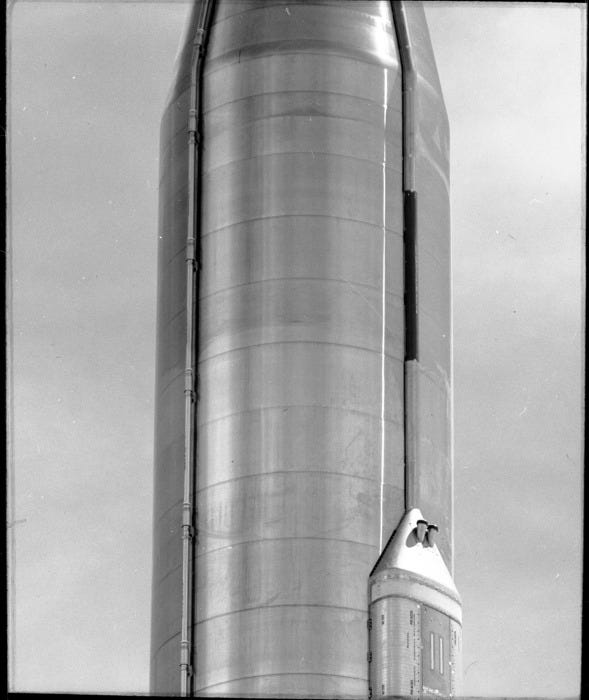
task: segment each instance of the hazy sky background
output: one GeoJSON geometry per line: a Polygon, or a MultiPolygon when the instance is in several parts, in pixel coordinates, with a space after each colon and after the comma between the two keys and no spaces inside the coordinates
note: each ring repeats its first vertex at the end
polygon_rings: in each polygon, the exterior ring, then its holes
{"type": "MultiPolygon", "coordinates": [[[[16,498],[12,517],[15,542],[15,689],[20,691],[147,692],[150,613],[158,154],[159,123],[188,6],[181,2],[19,2],[9,12],[9,171],[13,293],[14,460],[16,498]]],[[[436,2],[425,5],[450,120],[453,254],[455,418],[455,516],[456,582],[464,601],[464,692],[473,695],[571,696],[579,693],[581,589],[584,256],[585,8],[581,4],[436,2]]]]}

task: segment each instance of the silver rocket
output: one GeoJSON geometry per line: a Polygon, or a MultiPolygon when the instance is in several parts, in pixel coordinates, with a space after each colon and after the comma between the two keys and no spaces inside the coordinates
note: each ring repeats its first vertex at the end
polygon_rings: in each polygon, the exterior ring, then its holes
{"type": "Polygon", "coordinates": [[[363,0],[197,0],[190,16],[162,124],[161,137],[151,690],[156,694],[216,697],[354,698],[456,694],[460,677],[461,605],[452,580],[452,471],[451,330],[448,124],[422,4],[363,0]]]}

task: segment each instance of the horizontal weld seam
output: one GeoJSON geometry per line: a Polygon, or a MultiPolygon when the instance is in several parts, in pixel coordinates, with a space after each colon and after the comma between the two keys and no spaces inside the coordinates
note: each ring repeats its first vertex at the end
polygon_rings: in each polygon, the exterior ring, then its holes
{"type": "Polygon", "coordinates": [[[328,677],[347,678],[366,682],[367,678],[343,674],[308,672],[283,672],[279,673],[272,673],[258,674],[249,676],[245,676],[237,678],[231,678],[204,686],[199,686],[195,688],[195,692],[199,692],[218,685],[229,684],[233,682],[256,678],[288,676],[294,675],[297,676],[313,676],[328,677]]]}
{"type": "MultiPolygon", "coordinates": [[[[172,384],[180,378],[184,378],[185,369],[183,366],[182,368],[177,370],[177,371],[167,383],[166,383],[164,387],[158,390],[157,396],[160,397],[167,391],[172,384]]],[[[179,393],[183,396],[183,390],[179,393]]]]}
{"type": "Polygon", "coordinates": [[[356,545],[362,547],[368,547],[372,549],[378,550],[378,545],[352,540],[325,537],[309,536],[300,537],[290,536],[285,537],[265,538],[260,538],[253,540],[242,541],[208,550],[197,554],[197,558],[202,558],[219,551],[230,548],[234,548],[242,546],[264,542],[304,541],[322,541],[336,543],[342,543],[356,545]]]}
{"type": "Polygon", "coordinates": [[[365,614],[367,608],[358,608],[339,605],[314,603],[285,603],[281,604],[257,605],[248,608],[244,608],[214,615],[206,618],[199,619],[195,621],[195,626],[212,620],[254,610],[278,608],[326,608],[340,610],[348,610],[365,614]]]}
{"type": "MultiPolygon", "coordinates": [[[[391,30],[393,26],[390,20],[380,17],[376,18],[373,16],[367,15],[365,11],[355,9],[352,4],[352,7],[348,6],[343,6],[343,11],[351,17],[356,16],[361,17],[364,22],[368,25],[385,26],[391,30]]],[[[235,22],[235,18],[254,13],[259,15],[260,11],[259,7],[251,7],[237,12],[228,13],[220,19],[218,18],[213,21],[212,26],[216,27],[222,25],[226,22],[235,22]]],[[[284,5],[282,1],[274,2],[270,0],[265,0],[263,8],[264,12],[269,8],[278,8],[283,9],[284,5]]],[[[328,14],[333,11],[329,5],[325,8],[328,14]]],[[[337,8],[338,14],[342,12],[342,8],[337,8]]]]}
{"type": "Polygon", "coordinates": [[[380,483],[378,479],[373,479],[369,477],[333,471],[316,469],[288,469],[284,470],[275,470],[255,473],[238,476],[208,485],[203,487],[197,487],[196,491],[200,494],[206,490],[230,483],[234,481],[263,476],[271,476],[277,474],[324,474],[334,476],[341,476],[380,483]]]}
{"type": "MultiPolygon", "coordinates": [[[[379,355],[383,354],[380,349],[375,349],[349,344],[326,341],[319,341],[295,339],[297,340],[278,340],[245,345],[243,346],[222,351],[213,355],[210,355],[203,359],[199,359],[198,364],[200,366],[212,360],[224,355],[249,349],[267,346],[300,344],[307,345],[316,345],[328,347],[340,347],[352,349],[379,355]]],[[[385,352],[384,356],[403,363],[403,356],[396,356],[391,353],[385,352]]]]}
{"type": "MultiPolygon", "coordinates": [[[[260,160],[264,158],[270,158],[274,156],[297,156],[301,155],[310,156],[313,158],[317,155],[322,156],[332,156],[336,158],[344,158],[347,160],[352,160],[358,163],[368,163],[374,166],[375,170],[382,171],[383,161],[369,158],[362,158],[359,156],[352,156],[346,153],[334,153],[330,151],[276,151],[268,153],[262,153],[249,156],[235,160],[229,160],[221,165],[217,165],[213,168],[203,169],[202,177],[203,183],[220,170],[234,164],[245,163],[252,160],[260,160]]],[[[387,169],[401,176],[402,174],[401,167],[397,168],[387,164],[387,169]]],[[[400,187],[398,191],[400,195],[402,191],[400,187]]]]}
{"type": "MultiPolygon", "coordinates": [[[[296,89],[292,90],[275,90],[271,92],[255,93],[249,93],[241,97],[224,102],[206,106],[203,110],[203,117],[219,109],[242,102],[246,102],[253,98],[265,98],[271,101],[274,96],[283,95],[293,96],[314,95],[322,95],[348,98],[356,102],[366,103],[374,107],[376,111],[382,114],[382,99],[374,100],[367,97],[362,97],[352,93],[345,93],[329,90],[296,89]]],[[[354,120],[349,117],[343,117],[339,114],[327,115],[309,113],[309,116],[325,116],[336,119],[354,120]]],[[[186,133],[184,129],[178,129],[169,140],[172,142],[175,136],[186,133]]],[[[402,109],[400,105],[392,110],[401,115],[402,109]]],[[[271,114],[266,116],[275,116],[271,114]]]]}
{"type": "Polygon", "coordinates": [[[175,633],[159,645],[155,651],[151,654],[151,658],[154,659],[162,648],[176,637],[180,638],[180,629],[179,631],[175,633]]]}
{"type": "MultiPolygon", "coordinates": [[[[384,163],[381,159],[377,160],[341,153],[330,151],[311,150],[287,151],[273,151],[265,153],[254,154],[238,159],[230,160],[211,168],[203,168],[202,178],[204,183],[206,178],[213,176],[218,171],[231,165],[275,156],[292,155],[307,155],[313,158],[317,155],[324,156],[331,156],[363,163],[368,163],[381,171],[384,163]]],[[[386,165],[387,170],[394,172],[401,176],[402,172],[401,167],[394,167],[390,165],[386,165]]],[[[401,193],[401,188],[398,192],[401,193]]]]}
{"type": "MultiPolygon", "coordinates": [[[[260,412],[273,409],[310,408],[315,408],[326,409],[330,411],[363,416],[374,420],[380,422],[380,414],[357,410],[343,407],[318,404],[292,404],[281,404],[269,406],[263,406],[246,409],[226,414],[201,423],[197,423],[197,428],[202,428],[219,421],[236,416],[254,412],[260,412]]],[[[385,419],[385,423],[396,425],[403,425],[403,421],[397,421],[389,419],[385,419]]]]}
{"type": "Polygon", "coordinates": [[[174,573],[182,570],[182,563],[180,562],[179,564],[168,570],[164,576],[157,580],[156,585],[160,585],[161,584],[170,576],[174,573]]]}
{"type": "MultiPolygon", "coordinates": [[[[199,300],[203,301],[217,295],[233,290],[249,286],[253,286],[273,282],[285,281],[294,282],[302,281],[309,282],[325,282],[343,284],[352,287],[360,287],[364,289],[374,290],[380,294],[382,288],[364,283],[354,282],[340,278],[318,277],[299,277],[291,276],[289,277],[275,277],[250,281],[228,287],[200,296],[199,300]]],[[[402,288],[399,292],[387,291],[387,295],[394,298],[403,299],[403,291],[402,288]]]]}
{"type": "MultiPolygon", "coordinates": [[[[201,240],[207,237],[233,227],[241,226],[245,224],[268,220],[292,218],[311,219],[317,218],[326,219],[330,219],[336,221],[343,221],[358,224],[377,229],[382,236],[382,227],[375,223],[350,217],[345,217],[328,214],[319,214],[297,213],[295,214],[276,214],[236,220],[232,223],[224,225],[214,229],[210,229],[201,233],[201,240]]],[[[386,231],[402,238],[403,232],[386,226],[386,231]]]]}
{"type": "MultiPolygon", "coordinates": [[[[327,45],[323,51],[315,51],[298,48],[284,49],[277,51],[270,48],[261,52],[253,52],[256,46],[268,46],[277,43],[266,41],[258,44],[251,44],[242,48],[239,63],[242,64],[272,55],[289,56],[295,55],[316,56],[323,58],[327,56],[346,59],[352,62],[366,63],[379,69],[395,69],[400,72],[400,66],[398,61],[389,65],[385,64],[376,58],[377,53],[359,49],[353,53],[349,52],[342,53],[327,45]]],[[[226,62],[226,57],[237,54],[240,49],[236,48],[219,55],[210,57],[208,65],[204,70],[204,79],[218,72],[236,64],[236,61],[226,62]],[[217,67],[213,66],[215,62],[220,63],[217,67]]],[[[289,39],[293,45],[300,44],[300,39],[289,39]]]]}

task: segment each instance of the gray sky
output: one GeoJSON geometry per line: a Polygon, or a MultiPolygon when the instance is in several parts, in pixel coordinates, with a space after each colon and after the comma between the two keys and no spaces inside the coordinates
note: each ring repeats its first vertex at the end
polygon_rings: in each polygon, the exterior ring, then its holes
{"type": "MultiPolygon", "coordinates": [[[[9,15],[9,137],[13,283],[15,520],[16,568],[15,682],[18,691],[145,692],[148,687],[151,561],[152,455],[159,122],[188,5],[180,2],[20,2],[9,15]]],[[[580,664],[581,541],[584,258],[584,55],[585,9],[572,3],[425,3],[450,121],[453,254],[455,417],[455,515],[456,581],[464,602],[464,691],[472,695],[572,696],[578,693],[580,664]]]]}

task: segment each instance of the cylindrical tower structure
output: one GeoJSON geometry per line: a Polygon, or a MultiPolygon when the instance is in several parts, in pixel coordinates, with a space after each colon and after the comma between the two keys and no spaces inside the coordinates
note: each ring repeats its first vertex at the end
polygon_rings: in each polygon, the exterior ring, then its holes
{"type": "MultiPolygon", "coordinates": [[[[405,509],[404,282],[403,223],[403,80],[392,6],[388,1],[296,0],[215,0],[204,14],[202,0],[196,1],[162,124],[161,149],[153,602],[151,688],[157,694],[179,694],[183,616],[190,615],[190,694],[205,696],[364,698],[368,689],[367,577],[405,509]],[[194,327],[194,451],[186,456],[186,340],[194,327]],[[182,541],[187,465],[191,472],[192,548],[187,573],[182,541]],[[194,212],[197,268],[193,303],[186,283],[187,232],[194,212]],[[190,116],[198,120],[194,188],[190,183],[187,133],[190,116]],[[195,71],[194,37],[202,47],[200,67],[195,71]],[[193,107],[195,79],[198,109],[193,107]]],[[[449,398],[449,270],[445,266],[426,286],[424,297],[441,287],[436,332],[446,330],[442,380],[434,382],[443,403],[449,398]]],[[[450,557],[449,518],[445,522],[445,493],[427,503],[428,513],[441,522],[440,550],[450,557]]],[[[445,137],[439,134],[423,153],[438,167],[445,137]]],[[[434,252],[447,247],[448,232],[443,215],[434,252]]],[[[444,469],[450,469],[449,439],[431,448],[443,452],[444,469]]],[[[434,429],[449,436],[449,417],[446,412],[434,429]]],[[[437,483],[451,489],[450,476],[439,474],[437,483]]],[[[426,217],[435,227],[436,211],[426,217]]]]}

